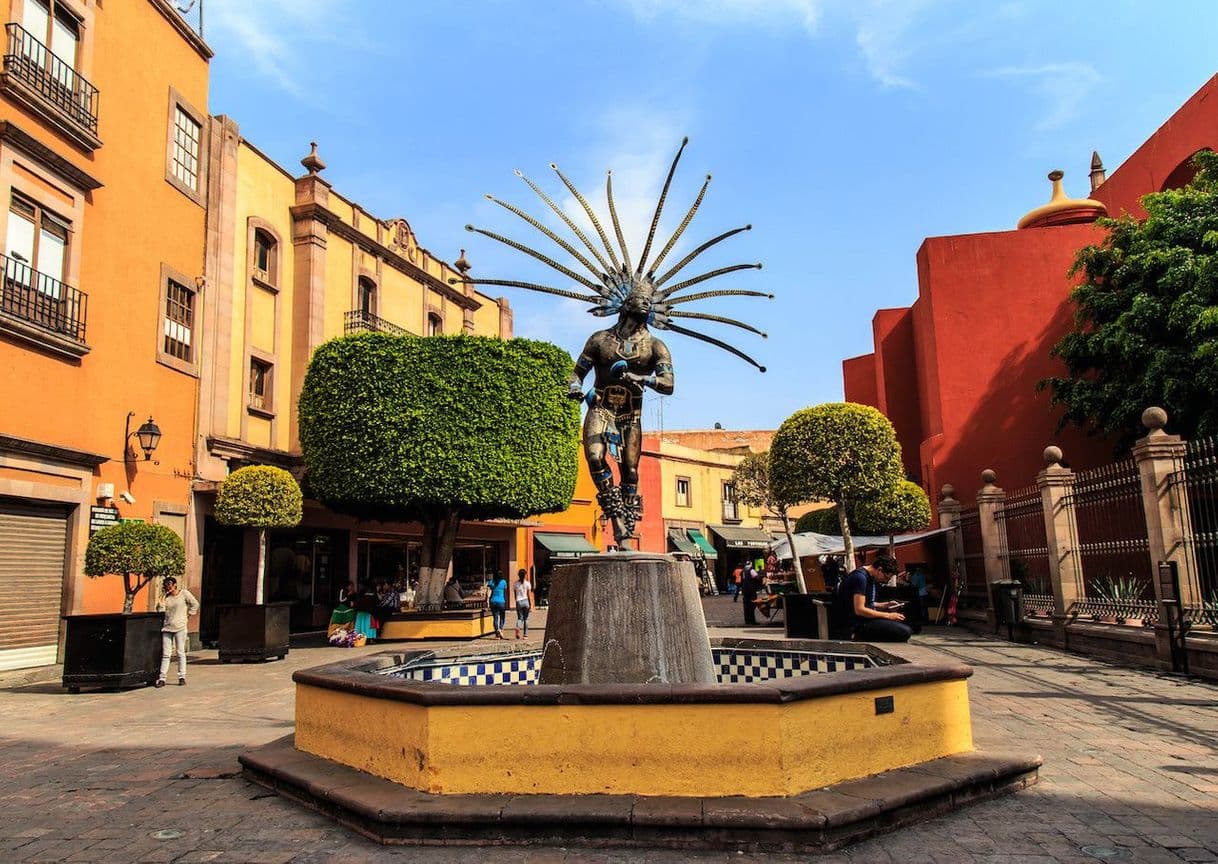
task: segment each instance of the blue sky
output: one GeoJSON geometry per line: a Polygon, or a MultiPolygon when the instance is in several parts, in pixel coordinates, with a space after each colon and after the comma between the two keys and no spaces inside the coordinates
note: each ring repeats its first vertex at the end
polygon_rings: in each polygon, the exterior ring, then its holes
{"type": "MultiPolygon", "coordinates": [[[[512,172],[518,167],[564,204],[574,204],[547,165],[555,161],[604,215],[604,171],[609,168],[636,256],[668,163],[684,134],[691,137],[658,232],[666,238],[709,172],[714,175],[706,200],[674,256],[731,227],[755,226],[698,259],[707,268],[758,260],[766,265],[706,285],[769,290],[777,299],[726,298],[703,303],[697,310],[742,318],[769,332],[768,340],[711,323],[702,329],[734,342],[769,368],[765,375],[724,352],[676,334],[661,334],[675,355],[677,393],[651,402],[644,417],[647,428],[773,428],[795,409],[842,398],[840,360],[869,350],[873,310],[910,304],[916,296],[915,252],[925,236],[1012,228],[1020,215],[1048,199],[1047,171],[1062,168],[1068,193],[1083,196],[1093,148],[1112,170],[1217,70],[1218,9],[1210,2],[948,2],[944,0],[445,0],[203,0],[213,60],[211,110],[236,118],[245,137],[292,170],[316,138],[334,187],[383,218],[405,216],[425,246],[452,261],[464,247],[477,275],[564,285],[564,276],[462,228],[471,222],[545,249],[550,241],[482,197],[489,192],[542,218],[546,208],[512,172]]],[[[549,339],[575,353],[598,323],[579,303],[513,289],[487,289],[509,296],[519,336],[549,339]]]]}

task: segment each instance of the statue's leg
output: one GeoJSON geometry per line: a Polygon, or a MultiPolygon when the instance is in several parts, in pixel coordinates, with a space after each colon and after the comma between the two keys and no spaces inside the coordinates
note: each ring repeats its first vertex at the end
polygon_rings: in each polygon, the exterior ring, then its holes
{"type": "Polygon", "coordinates": [[[622,518],[622,499],[620,489],[614,485],[612,471],[607,462],[608,444],[607,439],[611,418],[607,411],[595,408],[588,410],[584,425],[583,436],[584,450],[590,473],[598,491],[597,498],[602,511],[614,526],[615,539],[620,546],[623,537],[629,535],[625,530],[622,518]]]}
{"type": "Polygon", "coordinates": [[[642,444],[642,431],[639,413],[635,413],[626,418],[619,419],[619,430],[622,437],[620,468],[621,480],[621,494],[623,506],[623,519],[628,536],[637,540],[635,529],[636,523],[642,519],[643,500],[638,493],[639,472],[642,444]]]}

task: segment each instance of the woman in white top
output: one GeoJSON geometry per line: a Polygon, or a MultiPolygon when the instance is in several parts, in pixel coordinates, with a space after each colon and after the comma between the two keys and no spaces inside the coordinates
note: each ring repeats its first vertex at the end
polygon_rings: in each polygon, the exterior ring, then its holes
{"type": "Polygon", "coordinates": [[[518,640],[523,636],[527,639],[528,631],[528,618],[531,606],[530,601],[531,583],[526,579],[527,574],[525,569],[519,569],[518,574],[518,580],[513,586],[517,618],[515,635],[518,640]]]}

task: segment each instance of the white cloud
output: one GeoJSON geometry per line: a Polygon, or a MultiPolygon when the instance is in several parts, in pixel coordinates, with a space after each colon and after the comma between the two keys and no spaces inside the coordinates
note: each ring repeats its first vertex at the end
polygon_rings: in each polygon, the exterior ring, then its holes
{"type": "Polygon", "coordinates": [[[901,71],[915,54],[924,47],[914,36],[920,16],[932,5],[932,0],[871,0],[871,2],[855,4],[850,9],[855,21],[855,41],[869,73],[877,82],[886,87],[917,89],[917,85],[901,71]]]}
{"type": "Polygon", "coordinates": [[[1088,63],[1076,61],[1035,65],[1003,67],[989,71],[988,76],[1024,81],[1043,99],[1043,114],[1033,127],[1038,131],[1045,131],[1058,128],[1073,120],[1085,98],[1103,79],[1102,75],[1088,63]]]}
{"type": "Polygon", "coordinates": [[[349,43],[352,36],[346,12],[352,5],[352,0],[205,0],[206,38],[216,44],[229,43],[230,55],[239,62],[247,62],[253,70],[294,96],[304,98],[307,94],[307,87],[301,76],[309,67],[310,47],[336,41],[341,33],[344,43],[349,43]]]}
{"type": "Polygon", "coordinates": [[[663,16],[673,16],[698,23],[721,24],[763,24],[767,26],[781,25],[793,20],[812,33],[820,22],[823,0],[620,0],[639,20],[650,21],[663,16]]]}

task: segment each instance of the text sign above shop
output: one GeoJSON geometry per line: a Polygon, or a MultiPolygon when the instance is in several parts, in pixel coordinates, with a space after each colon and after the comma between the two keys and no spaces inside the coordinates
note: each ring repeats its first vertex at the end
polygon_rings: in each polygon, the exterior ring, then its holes
{"type": "Polygon", "coordinates": [[[112,507],[94,506],[90,508],[90,517],[89,530],[91,536],[103,528],[116,524],[120,521],[119,509],[112,507]]]}

